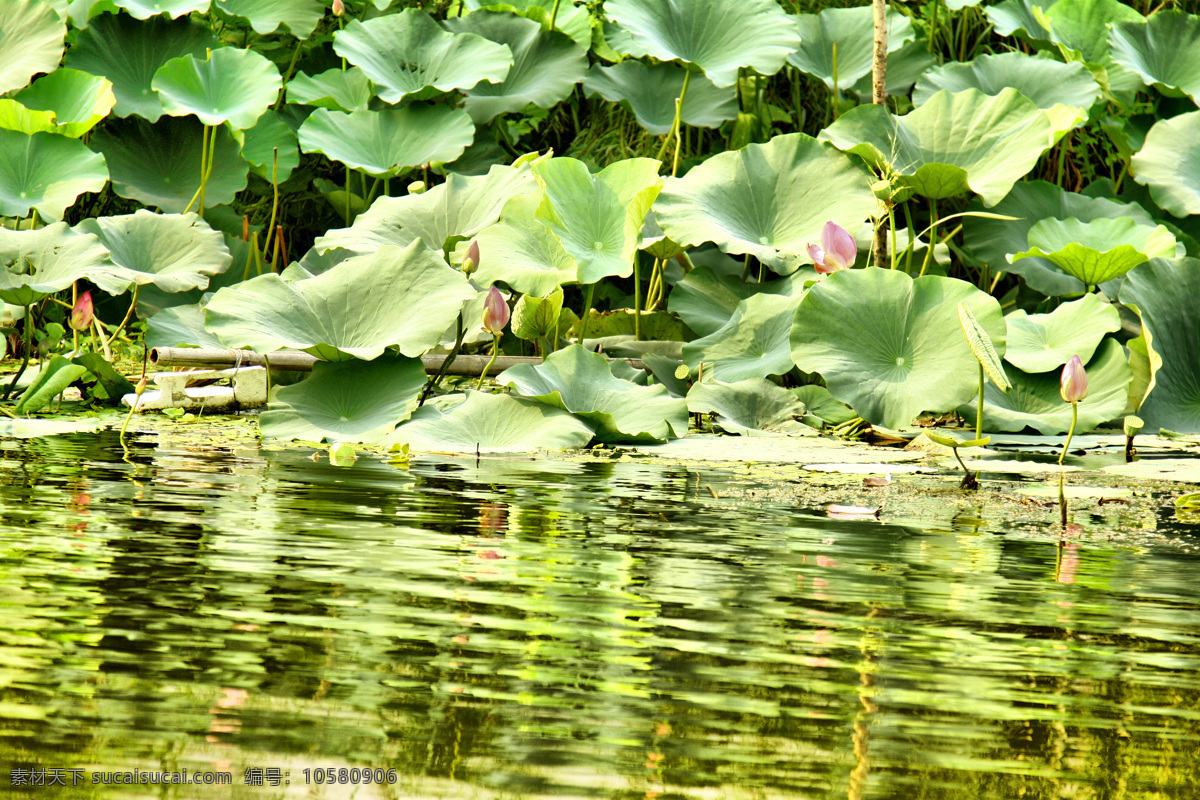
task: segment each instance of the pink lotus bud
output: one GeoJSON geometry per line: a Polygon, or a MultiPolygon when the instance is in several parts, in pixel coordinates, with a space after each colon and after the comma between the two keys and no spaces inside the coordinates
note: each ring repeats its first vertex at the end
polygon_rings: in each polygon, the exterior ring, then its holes
{"type": "Polygon", "coordinates": [[[1060,395],[1065,402],[1075,404],[1085,399],[1088,393],[1088,386],[1086,373],[1079,355],[1073,355],[1063,368],[1061,375],[1060,395]]]}
{"type": "Polygon", "coordinates": [[[489,290],[485,303],[482,317],[484,329],[495,336],[499,336],[510,319],[510,310],[503,296],[496,287],[492,286],[489,290]]]}
{"type": "Polygon", "coordinates": [[[479,245],[477,241],[473,241],[469,248],[463,260],[462,265],[463,272],[469,275],[476,271],[479,265],[480,253],[479,245]]]}
{"type": "Polygon", "coordinates": [[[343,15],[345,11],[345,6],[343,0],[333,0],[331,9],[332,13],[335,17],[339,17],[343,15]]]}
{"type": "Polygon", "coordinates": [[[853,265],[857,255],[857,245],[853,237],[843,228],[832,221],[828,221],[822,230],[820,247],[813,243],[807,245],[808,252],[818,273],[826,274],[849,268],[853,265]]]}
{"type": "Polygon", "coordinates": [[[93,302],[89,291],[84,291],[78,298],[70,313],[69,326],[75,330],[86,330],[91,326],[94,315],[94,311],[93,302]]]}

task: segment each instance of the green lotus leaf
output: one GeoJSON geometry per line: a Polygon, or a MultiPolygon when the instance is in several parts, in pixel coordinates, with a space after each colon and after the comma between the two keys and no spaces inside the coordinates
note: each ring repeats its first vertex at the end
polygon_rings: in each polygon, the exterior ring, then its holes
{"type": "Polygon", "coordinates": [[[482,81],[497,83],[505,79],[513,62],[512,50],[475,34],[467,33],[453,34],[446,31],[425,10],[409,8],[398,14],[380,17],[365,22],[353,21],[334,35],[334,51],[361,70],[376,84],[379,96],[387,103],[398,103],[405,99],[428,99],[441,92],[472,88],[482,81]]]}
{"type": "Polygon", "coordinates": [[[944,199],[971,190],[982,196],[986,205],[996,205],[1009,191],[1014,183],[1034,167],[1039,157],[1080,117],[1073,116],[1064,124],[1013,89],[1006,89],[993,98],[973,88],[959,93],[937,92],[915,111],[897,118],[880,105],[864,105],[851,109],[821,133],[821,139],[830,141],[840,149],[857,154],[873,167],[895,173],[896,186],[906,188],[931,199],[944,199]]]}
{"type": "Polygon", "coordinates": [[[584,284],[592,284],[607,276],[628,277],[632,272],[632,260],[637,250],[646,215],[662,187],[662,181],[658,174],[659,162],[653,159],[636,158],[617,161],[594,175],[583,162],[569,158],[554,158],[534,165],[533,174],[544,187],[544,196],[535,216],[558,237],[564,249],[578,264],[578,281],[584,284]]]}
{"type": "Polygon", "coordinates": [[[385,355],[371,361],[316,362],[311,375],[301,382],[276,389],[267,408],[260,416],[260,433],[265,438],[290,439],[318,442],[376,442],[411,415],[427,378],[423,365],[419,359],[385,355]]]}
{"type": "Polygon", "coordinates": [[[254,31],[261,35],[273,33],[282,26],[286,26],[290,33],[298,39],[304,40],[310,37],[324,15],[326,9],[322,0],[216,0],[216,7],[228,14],[246,19],[254,31]]]}
{"type": "Polygon", "coordinates": [[[1029,250],[1010,256],[1013,263],[1030,256],[1046,258],[1068,274],[1089,286],[1106,282],[1121,276],[1152,257],[1173,257],[1176,253],[1175,237],[1162,225],[1152,227],[1141,225],[1129,218],[1101,218],[1086,222],[1069,218],[1064,220],[1043,218],[1028,231],[1029,250]]]}
{"type": "Polygon", "coordinates": [[[206,287],[211,276],[225,271],[233,261],[223,237],[195,214],[157,214],[143,209],[132,214],[83,220],[77,227],[80,232],[95,234],[109,251],[112,262],[130,272],[130,279],[140,285],[151,284],[166,292],[171,293],[206,287]]]}
{"type": "Polygon", "coordinates": [[[1160,120],[1153,125],[1146,136],[1144,146],[1132,158],[1132,172],[1136,181],[1148,187],[1155,203],[1178,218],[1200,213],[1200,110],[1160,120]]]}
{"type": "Polygon", "coordinates": [[[486,228],[473,238],[480,246],[481,262],[474,279],[483,286],[502,281],[515,291],[536,296],[544,296],[563,284],[576,282],[578,278],[578,264],[564,249],[562,244],[550,229],[535,219],[536,212],[542,201],[541,192],[531,192],[511,199],[505,207],[499,223],[486,228]]]}
{"type": "Polygon", "coordinates": [[[1097,346],[1106,333],[1121,330],[1120,316],[1115,307],[1104,301],[1098,294],[1090,293],[1077,300],[1062,304],[1051,313],[1027,315],[1023,310],[1015,311],[1006,316],[1008,334],[1006,360],[1026,373],[1046,372],[1062,366],[1074,355],[1078,355],[1085,363],[1090,360],[1097,346]]]}
{"type": "MultiPolygon", "coordinates": [[[[423,193],[395,197],[381,196],[347,228],[332,230],[315,240],[314,249],[321,254],[339,248],[355,254],[368,254],[385,245],[406,246],[417,239],[432,250],[441,252],[452,237],[470,238],[499,219],[501,211],[510,198],[537,188],[529,166],[515,167],[496,165],[484,176],[466,176],[450,173],[444,182],[423,193]]],[[[482,246],[481,269],[488,266],[496,251],[482,246]]]]}
{"type": "Polygon", "coordinates": [[[55,356],[39,372],[27,389],[19,397],[13,409],[16,414],[32,414],[47,406],[71,384],[88,373],[88,369],[84,366],[77,364],[62,356],[55,356]]]}
{"type": "Polygon", "coordinates": [[[160,15],[141,22],[123,14],[103,14],[93,19],[64,57],[65,66],[106,78],[111,82],[116,101],[114,112],[117,116],[126,117],[136,114],[154,123],[163,113],[161,99],[152,87],[153,76],[170,59],[187,55],[202,58],[207,49],[218,48],[218,40],[208,28],[196,20],[187,18],[172,20],[160,15]]]}
{"type": "MultiPolygon", "coordinates": [[[[1083,293],[1086,288],[1083,282],[1063,271],[1052,262],[1044,258],[1028,257],[1008,264],[1008,256],[1029,250],[1028,233],[1039,220],[1075,218],[1085,222],[1105,218],[1128,218],[1140,225],[1153,228],[1156,223],[1145,210],[1136,204],[1122,204],[1103,198],[1094,198],[1066,191],[1045,181],[1031,181],[1016,184],[1010,194],[992,209],[997,214],[1017,218],[1013,220],[971,218],[965,219],[965,242],[977,261],[989,265],[993,271],[1009,271],[1021,275],[1031,287],[1047,295],[1058,296],[1083,293]]],[[[983,208],[976,201],[969,208],[976,210],[983,208]]]]}
{"type": "Polygon", "coordinates": [[[817,278],[816,272],[801,270],[785,278],[760,284],[744,282],[736,275],[720,274],[707,266],[697,266],[681,281],[675,284],[668,299],[668,310],[679,316],[691,330],[703,337],[711,336],[727,324],[742,301],[758,293],[800,297],[806,282],[817,278]]]}
{"type": "Polygon", "coordinates": [[[648,55],[664,61],[678,60],[698,66],[717,87],[727,87],[736,84],[739,68],[748,67],[763,75],[773,75],[782,68],[787,57],[801,45],[796,26],[774,0],[740,0],[735,3],[722,0],[693,0],[683,3],[672,0],[610,0],[604,7],[605,14],[629,34],[629,41],[623,45],[632,56],[648,55]]]}
{"type": "MultiPolygon", "coordinates": [[[[113,192],[172,213],[183,212],[200,186],[201,150],[203,127],[195,118],[165,117],[152,124],[141,119],[113,120],[92,135],[91,145],[105,155],[112,178],[113,192]]],[[[248,164],[240,157],[238,147],[226,127],[214,128],[216,138],[214,166],[206,187],[206,205],[230,203],[247,184],[248,164]]]]}
{"type": "Polygon", "coordinates": [[[539,367],[525,364],[509,368],[499,376],[498,381],[511,387],[519,394],[571,412],[595,426],[597,440],[604,442],[656,442],[685,435],[687,428],[687,406],[684,400],[672,397],[663,386],[640,386],[614,376],[606,357],[575,344],[550,354],[539,367]]]}
{"type": "Polygon", "coordinates": [[[838,425],[856,419],[856,413],[844,403],[835,399],[826,387],[815,384],[809,384],[788,390],[793,394],[805,405],[809,420],[814,419],[829,425],[838,425]]]}
{"type": "MultiPolygon", "coordinates": [[[[836,84],[842,88],[848,88],[872,71],[874,29],[872,6],[866,5],[853,8],[826,8],[815,14],[801,14],[791,17],[797,23],[802,45],[787,57],[788,62],[802,71],[822,80],[830,90],[834,87],[834,48],[836,44],[836,84]]],[[[909,18],[891,9],[888,14],[888,27],[887,48],[889,53],[896,51],[906,43],[915,40],[915,32],[909,18]]]]}
{"type": "Polygon", "coordinates": [[[185,16],[194,12],[207,12],[212,0],[109,0],[117,8],[123,9],[138,20],[145,20],[165,14],[172,19],[185,16]]]}
{"type": "Polygon", "coordinates": [[[1182,92],[1200,104],[1200,71],[1196,68],[1200,60],[1200,17],[1178,11],[1164,11],[1154,14],[1145,21],[1121,22],[1112,25],[1109,35],[1112,61],[1138,75],[1146,85],[1182,92]]]}
{"type": "Polygon", "coordinates": [[[683,345],[683,361],[694,370],[703,362],[705,374],[719,381],[732,382],[785,374],[792,369],[790,333],[800,297],[761,293],[747,297],[739,303],[729,321],[714,333],[683,345]]]}
{"type": "Polygon", "coordinates": [[[402,108],[344,113],[317,108],[299,129],[299,141],[303,152],[320,152],[332,159],[380,178],[393,177],[402,169],[437,161],[453,161],[473,140],[474,128],[466,111],[448,106],[416,103],[402,108]]]}
{"type": "Polygon", "coordinates": [[[0,99],[0,127],[32,134],[41,131],[59,134],[71,138],[80,138],[112,111],[115,100],[111,84],[107,79],[76,70],[60,68],[36,81],[10,98],[0,99]]]}
{"type": "Polygon", "coordinates": [[[211,51],[207,59],[186,55],[169,60],[155,73],[151,87],[160,94],[164,113],[173,116],[196,115],[204,125],[215,126],[226,122],[234,130],[250,129],[262,115],[276,100],[283,80],[274,64],[253,50],[230,47],[222,47],[211,51]]]}
{"type": "Polygon", "coordinates": [[[984,8],[984,12],[998,34],[1002,36],[1017,36],[1027,41],[1050,44],[1050,33],[1033,13],[1033,3],[1037,3],[1038,7],[1049,11],[1057,0],[1004,0],[998,4],[984,8]]]}
{"type": "MultiPolygon", "coordinates": [[[[1072,415],[1071,405],[1062,400],[1060,393],[1060,371],[1029,374],[1014,368],[1006,368],[1006,374],[1012,387],[1003,394],[990,381],[985,385],[983,428],[988,431],[1015,432],[1031,427],[1044,435],[1064,433],[1070,428],[1072,415]]],[[[1127,390],[1132,374],[1120,344],[1111,338],[1106,338],[1086,365],[1089,391],[1086,398],[1078,404],[1078,421],[1075,433],[1086,432],[1122,414],[1126,404],[1127,390]]],[[[973,401],[960,406],[959,413],[974,426],[978,405],[973,401]]]]}
{"type": "Polygon", "coordinates": [[[242,131],[234,131],[234,137],[241,143],[241,154],[250,166],[250,171],[269,182],[282,184],[299,164],[300,159],[297,134],[276,112],[267,110],[252,128],[242,131]]]}
{"type": "Polygon", "coordinates": [[[529,341],[534,341],[554,334],[561,316],[564,294],[560,288],[543,297],[527,294],[522,295],[512,310],[511,331],[518,338],[529,341]]]}
{"type": "Polygon", "coordinates": [[[1141,78],[1114,62],[1109,44],[1109,31],[1112,26],[1124,22],[1143,23],[1145,18],[1133,8],[1119,0],[1058,0],[1047,9],[1033,12],[1049,22],[1049,38],[1069,54],[1089,65],[1099,68],[1099,76],[1111,92],[1134,92],[1141,87],[1141,78]]]}
{"type": "Polygon", "coordinates": [[[71,287],[76,280],[87,279],[109,294],[121,294],[129,288],[132,279],[126,270],[111,263],[108,251],[94,235],[75,232],[63,222],[57,222],[40,229],[17,231],[0,228],[0,281],[0,301],[24,306],[71,287]]]}
{"type": "Polygon", "coordinates": [[[409,444],[412,450],[442,452],[523,452],[540,448],[558,448],[575,449],[585,446],[592,438],[592,427],[566,411],[535,401],[503,394],[468,392],[465,401],[447,411],[442,411],[432,404],[427,404],[415,412],[410,420],[382,439],[382,445],[409,444]]]}
{"type": "Polygon", "coordinates": [[[374,91],[370,81],[362,70],[356,67],[351,67],[345,70],[334,68],[313,76],[302,73],[295,76],[287,83],[287,102],[350,112],[368,110],[374,91]]]}
{"type": "MultiPolygon", "coordinates": [[[[610,67],[593,65],[582,85],[588,95],[598,95],[611,102],[622,103],[632,112],[641,126],[655,136],[668,133],[673,124],[675,99],[679,96],[687,69],[671,63],[649,64],[634,60],[627,60],[610,67]]],[[[732,87],[718,88],[703,76],[693,75],[682,108],[681,122],[697,127],[717,128],[725,121],[736,118],[738,111],[736,89],[732,87]]]]}
{"type": "Polygon", "coordinates": [[[1064,63],[1043,57],[1034,57],[1016,51],[995,55],[981,55],[970,63],[950,62],[928,71],[918,80],[913,93],[913,103],[921,106],[937,91],[959,92],[974,88],[990,96],[996,96],[1009,87],[1016,89],[1041,109],[1048,110],[1060,104],[1089,110],[1101,97],[1101,89],[1085,66],[1077,62],[1064,63]]]}
{"type": "MultiPolygon", "coordinates": [[[[592,47],[592,20],[586,7],[577,5],[575,0],[562,0],[557,5],[557,13],[554,17],[554,31],[559,31],[568,36],[580,47],[586,49],[592,47]]],[[[466,6],[471,12],[479,11],[512,12],[537,22],[549,33],[551,14],[555,7],[555,0],[508,0],[504,2],[481,2],[481,0],[466,0],[466,6]]]]}
{"type": "Polygon", "coordinates": [[[672,240],[688,247],[712,241],[725,253],[751,255],[778,273],[787,274],[812,261],[806,250],[808,243],[819,242],[822,228],[831,219],[853,234],[875,210],[877,202],[870,190],[870,178],[846,156],[805,134],[778,135],[765,144],[751,144],[738,151],[722,152],[690,170],[684,178],[668,181],[655,207],[658,223],[672,240]]]}
{"type": "Polygon", "coordinates": [[[478,126],[501,114],[520,111],[530,104],[543,108],[549,108],[570,95],[575,85],[584,79],[587,69],[586,51],[563,33],[544,31],[537,22],[515,14],[484,11],[446,21],[451,33],[471,33],[512,49],[513,65],[500,83],[481,82],[466,91],[465,109],[478,126]]]}
{"type": "Polygon", "coordinates": [[[465,278],[422,244],[414,241],[408,248],[382,247],[371,255],[351,257],[316,277],[290,283],[272,272],[218,291],[206,305],[207,328],[217,334],[230,348],[248,347],[264,352],[285,348],[301,349],[327,361],[376,358],[389,346],[397,346],[401,354],[415,358],[436,345],[442,333],[455,321],[464,302],[477,296],[465,278]],[[420,314],[401,313],[403,309],[418,309],[420,314]]]}
{"type": "Polygon", "coordinates": [[[57,66],[63,55],[67,26],[51,6],[41,0],[6,0],[0,6],[0,94],[24,87],[35,74],[52,72],[57,66]]]}
{"type": "Polygon", "coordinates": [[[65,210],[84,192],[99,192],[107,182],[108,172],[104,156],[94,153],[78,140],[43,132],[30,134],[0,129],[0,216],[25,217],[33,208],[46,220],[61,220],[65,210]]]}
{"type": "Polygon", "coordinates": [[[727,432],[742,435],[751,435],[759,431],[770,431],[805,415],[805,406],[793,393],[763,378],[753,378],[737,382],[707,381],[694,384],[686,396],[688,410],[693,413],[712,413],[718,415],[715,424],[727,432]]]}
{"type": "Polygon", "coordinates": [[[203,307],[198,304],[186,304],[162,309],[148,318],[144,342],[146,348],[194,346],[221,349],[225,349],[225,345],[217,336],[206,329],[203,307]]]}
{"type": "MultiPolygon", "coordinates": [[[[927,44],[920,39],[903,44],[899,49],[889,52],[887,57],[886,90],[888,95],[906,95],[916,82],[936,61],[929,52],[927,44]]],[[[853,87],[852,91],[864,99],[872,94],[872,79],[869,73],[863,76],[853,87]]]]}
{"type": "Polygon", "coordinates": [[[1200,260],[1193,258],[1154,259],[1131,272],[1120,291],[1121,302],[1134,308],[1141,317],[1149,364],[1152,370],[1149,391],[1137,412],[1151,430],[1162,428],[1188,433],[1200,432],[1200,330],[1200,317],[1196,313],[1195,299],[1200,291],[1200,260]]]}
{"type": "Polygon", "coordinates": [[[989,336],[998,354],[1003,355],[1005,348],[1005,325],[998,301],[961,280],[931,275],[915,279],[900,271],[870,267],[831,273],[810,289],[797,309],[791,335],[792,358],[803,372],[820,372],[834,398],[849,404],[867,421],[894,429],[908,425],[922,411],[942,412],[954,409],[977,395],[978,363],[962,333],[957,304],[964,302],[989,336]]]}

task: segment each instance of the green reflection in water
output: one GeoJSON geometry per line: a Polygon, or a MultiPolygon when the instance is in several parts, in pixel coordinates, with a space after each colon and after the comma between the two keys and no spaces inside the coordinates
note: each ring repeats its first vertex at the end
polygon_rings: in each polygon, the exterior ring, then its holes
{"type": "Polygon", "coordinates": [[[1192,796],[1200,731],[1200,596],[1195,557],[1186,553],[1032,541],[949,524],[926,529],[817,518],[799,509],[715,499],[686,469],[624,461],[583,464],[529,459],[421,459],[403,471],[368,456],[347,470],[312,461],[301,452],[191,445],[168,436],[140,443],[125,462],[114,433],[5,443],[0,480],[0,782],[8,790],[12,768],[231,770],[235,787],[41,787],[36,797],[440,797],[1151,798],[1192,796]],[[394,786],[304,786],[304,768],[392,767],[394,786]],[[291,786],[245,787],[246,767],[279,767],[291,786]]]}

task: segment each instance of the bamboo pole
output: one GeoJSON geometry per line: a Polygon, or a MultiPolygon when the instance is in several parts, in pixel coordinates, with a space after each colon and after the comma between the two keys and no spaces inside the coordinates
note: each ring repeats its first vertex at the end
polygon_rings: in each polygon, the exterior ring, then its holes
{"type": "MultiPolygon", "coordinates": [[[[872,90],[872,103],[886,106],[886,79],[888,39],[887,12],[887,0],[873,0],[874,42],[873,47],[872,90]]],[[[875,267],[884,268],[888,262],[887,240],[889,215],[883,212],[876,222],[873,244],[873,262],[875,267]]],[[[890,203],[890,199],[884,202],[890,203]]]]}

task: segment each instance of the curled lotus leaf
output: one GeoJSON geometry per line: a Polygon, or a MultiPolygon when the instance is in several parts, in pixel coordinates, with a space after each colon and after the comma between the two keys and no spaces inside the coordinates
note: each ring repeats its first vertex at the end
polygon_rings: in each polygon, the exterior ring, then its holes
{"type": "Polygon", "coordinates": [[[741,300],[726,324],[709,335],[685,344],[683,348],[683,361],[694,370],[703,362],[704,374],[728,383],[785,374],[792,369],[790,334],[796,308],[801,300],[801,296],[758,293],[741,300]]]}
{"type": "Polygon", "coordinates": [[[1045,258],[1076,279],[1089,286],[1104,283],[1120,277],[1138,265],[1153,257],[1174,257],[1178,245],[1173,235],[1162,225],[1152,227],[1141,225],[1129,218],[1101,218],[1085,222],[1072,218],[1063,220],[1047,219],[1038,221],[1027,234],[1030,249],[1011,256],[1013,263],[1030,256],[1045,258]]]}
{"type": "Polygon", "coordinates": [[[1156,121],[1146,135],[1144,145],[1132,158],[1132,173],[1136,181],[1147,186],[1155,203],[1175,216],[1182,217],[1200,213],[1200,110],[1156,121]]]}
{"type": "Polygon", "coordinates": [[[1138,75],[1125,69],[1113,59],[1113,50],[1110,46],[1109,33],[1113,26],[1123,23],[1143,24],[1146,20],[1137,10],[1120,0],[1058,0],[1047,7],[1038,0],[1033,0],[1034,15],[1042,20],[1049,37],[1067,59],[1083,61],[1106,86],[1107,91],[1131,95],[1141,87],[1141,80],[1138,75]]]}
{"type": "Polygon", "coordinates": [[[711,413],[717,415],[714,424],[731,434],[750,435],[765,431],[770,432],[804,416],[806,408],[794,393],[764,378],[753,378],[742,381],[728,382],[708,380],[693,385],[687,395],[688,410],[693,413],[711,413]]]}
{"type": "Polygon", "coordinates": [[[553,30],[561,32],[571,38],[576,45],[586,50],[592,46],[592,19],[587,7],[578,4],[577,0],[562,0],[556,4],[555,0],[465,0],[467,9],[473,11],[511,12],[537,22],[547,31],[551,30],[551,15],[557,5],[557,12],[554,16],[553,30]]]}
{"type": "Polygon", "coordinates": [[[9,98],[0,99],[0,127],[30,133],[42,131],[73,138],[80,138],[108,115],[116,102],[111,83],[107,79],[77,70],[61,68],[38,79],[32,84],[9,98]]]}
{"type": "Polygon", "coordinates": [[[86,219],[77,226],[77,230],[95,235],[110,252],[110,261],[128,271],[131,280],[139,285],[152,284],[165,292],[172,293],[207,287],[211,276],[224,272],[230,265],[232,258],[221,233],[212,229],[206,222],[195,214],[156,214],[142,208],[133,214],[86,219]]]}
{"type": "Polygon", "coordinates": [[[124,10],[138,20],[145,20],[162,15],[166,15],[172,19],[186,16],[194,12],[206,12],[211,4],[211,0],[109,0],[113,5],[124,10]]]}
{"type": "Polygon", "coordinates": [[[234,130],[250,129],[268,108],[275,102],[282,86],[282,78],[274,64],[254,50],[231,47],[222,47],[211,51],[205,60],[188,54],[169,60],[158,69],[152,81],[152,88],[160,94],[164,113],[173,116],[194,115],[208,127],[226,123],[234,130]]]}
{"type": "Polygon", "coordinates": [[[1146,85],[1184,93],[1200,104],[1200,16],[1165,10],[1152,15],[1145,21],[1118,22],[1112,25],[1109,34],[1112,61],[1138,75],[1146,85]]]}
{"type": "Polygon", "coordinates": [[[981,55],[969,63],[950,62],[926,71],[917,82],[913,94],[914,103],[920,106],[939,90],[958,92],[973,88],[991,96],[999,95],[1006,88],[1013,88],[1034,102],[1038,108],[1045,110],[1061,105],[1089,109],[1101,98],[1101,87],[1083,64],[1076,62],[1063,63],[1047,57],[1036,57],[1015,51],[1006,53],[981,55]]]}
{"type": "Polygon", "coordinates": [[[532,192],[511,199],[505,207],[498,224],[487,227],[474,237],[484,255],[479,268],[473,277],[481,286],[501,281],[514,290],[533,296],[544,296],[563,284],[576,282],[578,278],[578,264],[566,251],[560,241],[550,229],[536,220],[535,214],[542,201],[541,192],[532,192]]]}
{"type": "Polygon", "coordinates": [[[1029,373],[1047,372],[1062,366],[1074,355],[1079,355],[1082,361],[1088,362],[1106,333],[1114,332],[1121,329],[1120,316],[1115,306],[1104,301],[1099,294],[1089,293],[1079,299],[1061,304],[1052,312],[1045,314],[1028,314],[1023,310],[1017,310],[1007,315],[1008,336],[1006,359],[1020,370],[1029,373]]]}
{"type": "Polygon", "coordinates": [[[86,279],[113,296],[128,290],[132,280],[127,271],[109,261],[109,252],[95,235],[74,231],[63,222],[57,222],[39,229],[16,231],[0,228],[0,291],[0,300],[16,305],[28,305],[72,286],[76,280],[86,279]]]}
{"type": "Polygon", "coordinates": [[[62,57],[67,30],[67,26],[50,4],[37,0],[8,0],[0,5],[0,67],[0,94],[24,87],[35,74],[54,71],[62,57]]]}
{"type": "Polygon", "coordinates": [[[325,14],[325,4],[320,0],[216,0],[216,7],[230,15],[246,19],[257,34],[264,35],[275,32],[283,26],[296,38],[302,40],[309,38],[325,14]]]}
{"type": "Polygon", "coordinates": [[[474,127],[466,111],[448,106],[414,103],[401,108],[345,113],[319,108],[310,115],[297,132],[303,152],[319,152],[350,167],[380,178],[393,177],[405,168],[423,165],[433,161],[453,161],[474,139],[474,127]]]}
{"type": "Polygon", "coordinates": [[[593,437],[592,427],[588,423],[561,409],[537,401],[505,394],[494,394],[468,391],[464,400],[448,408],[440,408],[432,402],[415,411],[410,420],[382,439],[383,446],[406,444],[418,451],[477,453],[481,452],[524,452],[540,448],[560,448],[575,449],[585,446],[593,437]]]}
{"type": "Polygon", "coordinates": [[[374,95],[373,87],[363,71],[355,66],[345,70],[334,68],[311,76],[302,72],[289,80],[286,89],[288,103],[309,105],[348,112],[368,110],[370,102],[374,95]]]}

